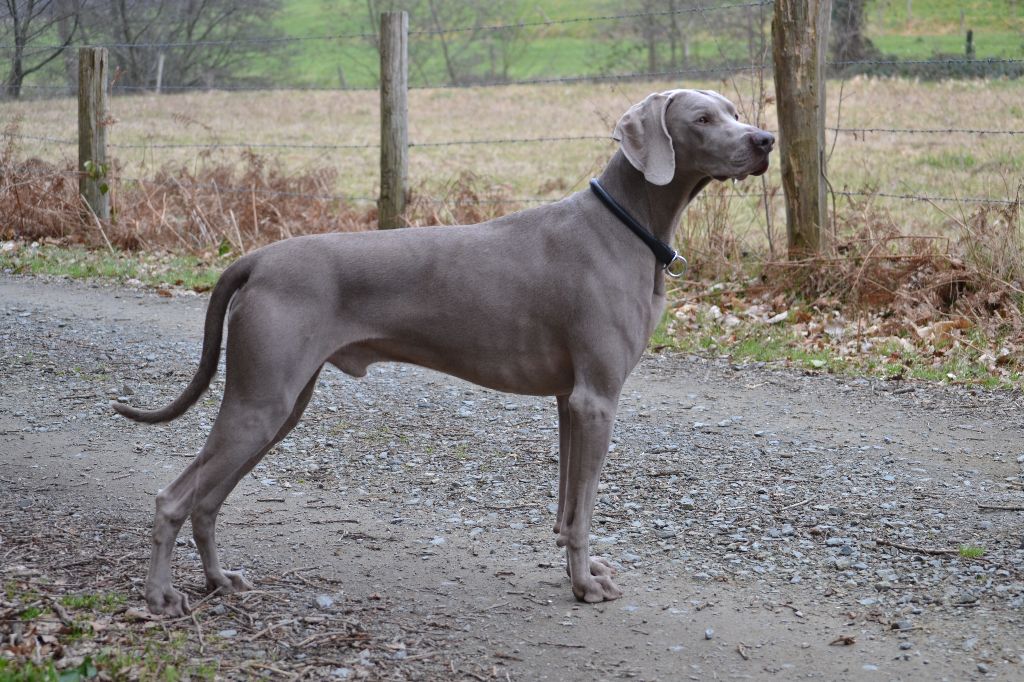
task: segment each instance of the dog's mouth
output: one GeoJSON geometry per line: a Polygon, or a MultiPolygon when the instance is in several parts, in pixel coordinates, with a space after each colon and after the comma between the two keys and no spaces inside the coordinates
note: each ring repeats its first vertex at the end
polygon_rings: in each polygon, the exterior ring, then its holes
{"type": "Polygon", "coordinates": [[[712,176],[719,181],[725,181],[731,179],[738,181],[741,181],[745,179],[749,176],[760,176],[767,172],[770,164],[769,161],[769,157],[766,155],[764,159],[752,170],[735,175],[723,176],[712,176]]]}

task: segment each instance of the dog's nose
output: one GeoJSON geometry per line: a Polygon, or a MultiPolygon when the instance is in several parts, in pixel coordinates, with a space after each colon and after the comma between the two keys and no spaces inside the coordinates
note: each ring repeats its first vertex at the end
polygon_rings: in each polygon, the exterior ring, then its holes
{"type": "Polygon", "coordinates": [[[766,152],[770,152],[773,148],[775,140],[775,137],[771,134],[767,132],[759,130],[751,134],[751,143],[757,148],[766,152]]]}

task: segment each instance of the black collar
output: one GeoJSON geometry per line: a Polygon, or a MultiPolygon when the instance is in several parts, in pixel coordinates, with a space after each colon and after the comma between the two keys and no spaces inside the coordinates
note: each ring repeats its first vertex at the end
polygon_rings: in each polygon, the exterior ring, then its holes
{"type": "Polygon", "coordinates": [[[661,241],[642,225],[603,188],[597,179],[592,179],[589,186],[593,192],[610,211],[649,247],[668,275],[674,278],[679,277],[684,273],[687,261],[668,245],[661,241]],[[672,270],[675,264],[676,269],[672,270]]]}

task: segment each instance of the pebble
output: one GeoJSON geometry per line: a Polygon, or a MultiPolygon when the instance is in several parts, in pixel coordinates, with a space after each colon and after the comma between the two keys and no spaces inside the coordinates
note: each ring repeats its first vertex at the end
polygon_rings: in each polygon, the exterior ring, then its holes
{"type": "Polygon", "coordinates": [[[218,635],[223,638],[232,638],[237,635],[237,631],[234,629],[225,629],[218,632],[218,635]]]}
{"type": "Polygon", "coordinates": [[[707,628],[704,633],[705,640],[709,640],[713,639],[714,635],[714,630],[711,628],[707,628]]]}
{"type": "Polygon", "coordinates": [[[316,597],[315,601],[317,607],[323,610],[331,609],[334,605],[334,599],[328,595],[322,594],[316,597]]]}
{"type": "MultiPolygon", "coordinates": [[[[774,384],[792,394],[768,409],[745,397],[733,407],[717,384],[732,361],[663,355],[644,359],[632,384],[624,391],[615,428],[617,445],[603,472],[595,535],[607,540],[608,555],[629,566],[657,564],[657,572],[636,571],[632,594],[663,593],[662,567],[691,581],[695,591],[711,595],[719,579],[789,595],[815,591],[825,609],[844,604],[862,612],[886,610],[902,639],[916,633],[908,616],[927,607],[927,622],[985,658],[976,639],[968,639],[981,611],[956,606],[991,601],[994,625],[1003,625],[1011,608],[1024,608],[1024,586],[1015,573],[1002,575],[980,562],[918,555],[871,542],[876,536],[915,546],[932,546],[929,529],[941,530],[941,537],[985,540],[997,566],[1020,563],[1016,543],[985,536],[1000,528],[997,518],[977,514],[977,501],[995,501],[1004,492],[989,465],[998,452],[986,443],[967,443],[999,413],[985,405],[995,395],[982,391],[974,427],[936,440],[904,407],[923,400],[928,410],[957,410],[953,389],[921,384],[912,395],[900,395],[889,435],[870,430],[863,414],[829,432],[812,429],[812,413],[836,414],[829,396],[838,389],[869,411],[888,398],[875,380],[800,377],[780,368],[741,366],[744,377],[725,375],[727,381],[774,384]],[[644,387],[647,378],[674,379],[687,370],[699,378],[692,394],[666,395],[668,384],[651,393],[644,387]],[[772,477],[743,476],[748,466],[772,467],[772,477]],[[943,460],[961,466],[971,458],[955,478],[945,476],[943,460]],[[929,502],[915,502],[918,487],[929,502]],[[739,410],[744,419],[726,418],[739,410]]],[[[486,541],[472,543],[474,550],[508,552],[514,561],[553,562],[540,552],[556,552],[549,532],[557,506],[557,439],[557,415],[551,399],[496,394],[402,365],[378,365],[359,383],[324,374],[309,413],[333,413],[333,420],[306,419],[252,475],[255,489],[290,496],[306,489],[308,472],[331,484],[316,496],[342,505],[368,498],[385,514],[402,514],[401,528],[423,551],[444,544],[433,556],[454,552],[449,546],[490,531],[486,541]],[[489,506],[503,511],[488,519],[489,506]]],[[[55,418],[48,376],[36,374],[57,356],[46,351],[47,332],[58,329],[55,320],[25,312],[24,322],[1,330],[4,348],[15,356],[42,338],[31,367],[3,378],[22,390],[12,429],[68,430],[68,442],[77,442],[69,421],[92,422],[90,443],[110,439],[130,445],[141,437],[134,425],[111,418],[105,400],[109,391],[141,404],[159,404],[175,392],[179,378],[192,374],[197,341],[166,343],[157,338],[135,340],[100,320],[74,317],[74,334],[91,339],[92,348],[71,344],[59,351],[64,365],[112,377],[96,389],[70,375],[61,379],[72,396],[97,390],[97,397],[55,418]],[[132,366],[142,359],[153,363],[151,375],[132,366]],[[119,350],[106,353],[95,349],[133,349],[129,359],[119,350]]],[[[170,429],[154,431],[152,453],[138,458],[147,490],[165,484],[181,467],[165,453],[199,447],[215,415],[206,399],[170,429]]],[[[294,608],[310,610],[336,607],[330,596],[307,592],[294,608]]],[[[331,676],[357,678],[357,659],[339,658],[331,676]]],[[[1000,439],[1004,460],[1024,465],[1024,451],[1000,439]]],[[[180,559],[195,555],[186,534],[177,538],[180,559]]],[[[8,506],[34,514],[35,507],[15,495],[8,506]]],[[[899,651],[929,653],[910,642],[898,641],[899,651]]],[[[552,580],[565,580],[560,561],[548,571],[552,580]]]]}

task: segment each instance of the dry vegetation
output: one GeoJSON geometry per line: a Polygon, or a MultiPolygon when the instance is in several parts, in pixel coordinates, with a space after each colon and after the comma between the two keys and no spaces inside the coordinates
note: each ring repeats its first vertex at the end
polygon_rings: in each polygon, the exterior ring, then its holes
{"type": "MultiPolygon", "coordinates": [[[[689,210],[679,233],[681,249],[690,257],[694,281],[677,296],[675,331],[709,331],[708,349],[731,347],[749,334],[762,338],[767,320],[788,311],[795,344],[813,350],[862,339],[839,355],[856,355],[867,339],[904,339],[917,355],[913,362],[944,368],[951,350],[967,349],[984,374],[1015,379],[1024,285],[1020,205],[1024,135],[948,132],[939,134],[829,133],[829,177],[833,190],[952,198],[988,197],[1017,203],[911,200],[836,195],[830,250],[820,258],[796,264],[784,262],[785,224],[777,171],[737,184],[713,184],[689,210]],[[823,317],[840,322],[853,331],[830,335],[823,317]]],[[[75,139],[74,103],[70,99],[3,104],[8,137],[0,159],[0,236],[11,239],[204,254],[243,253],[269,241],[309,232],[369,229],[375,224],[377,92],[215,92],[187,95],[119,97],[113,100],[111,187],[115,220],[103,226],[83,212],[73,171],[75,146],[30,140],[20,135],[75,139]],[[166,144],[227,145],[213,148],[166,148],[166,144]],[[259,147],[292,144],[305,148],[259,147]]],[[[675,83],[625,83],[412,91],[410,98],[413,196],[408,218],[412,225],[477,221],[580,190],[614,150],[606,136],[623,110],[651,90],[679,86],[675,83]],[[454,140],[587,136],[596,139],[431,146],[454,140]]],[[[930,83],[859,78],[829,85],[829,125],[847,128],[921,128],[1024,131],[1023,84],[1007,81],[930,83]]],[[[718,89],[738,102],[748,119],[775,128],[771,92],[761,95],[757,80],[685,84],[718,89]]],[[[890,364],[906,367],[906,359],[893,350],[890,364]]]]}

